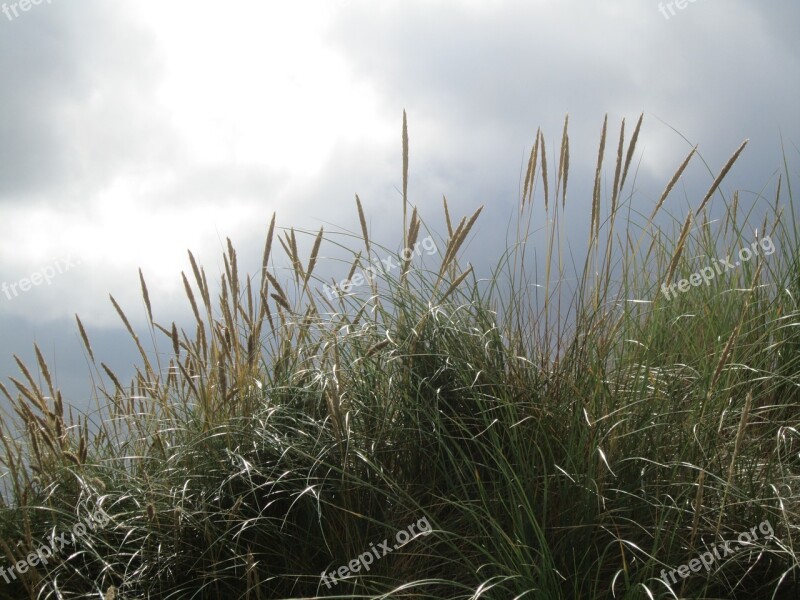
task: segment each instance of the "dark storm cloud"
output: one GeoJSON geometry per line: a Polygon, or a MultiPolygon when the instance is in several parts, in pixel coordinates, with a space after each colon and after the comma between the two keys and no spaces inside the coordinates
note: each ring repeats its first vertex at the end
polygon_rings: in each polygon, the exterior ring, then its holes
{"type": "Polygon", "coordinates": [[[795,32],[786,25],[799,10],[790,0],[764,5],[742,2],[699,1],[669,20],[663,18],[654,2],[587,3],[570,0],[556,3],[501,2],[460,9],[457,3],[415,4],[380,11],[364,6],[345,13],[330,35],[359,73],[380,89],[386,98],[398,98],[422,111],[435,114],[442,126],[491,126],[511,133],[531,124],[555,125],[566,111],[575,116],[575,126],[589,125],[606,112],[632,117],[643,111],[653,114],[707,142],[723,133],[737,140],[744,132],[777,126],[794,127],[793,106],[800,84],[795,76],[798,53],[795,32]]]}
{"type": "Polygon", "coordinates": [[[126,21],[121,6],[95,0],[72,3],[57,1],[35,5],[12,20],[0,13],[0,202],[14,202],[50,193],[52,204],[69,198],[71,192],[82,195],[102,186],[128,163],[164,149],[156,147],[166,123],[150,114],[151,92],[159,71],[155,49],[145,33],[126,21]]]}
{"type": "MultiPolygon", "coordinates": [[[[531,145],[536,127],[541,125],[550,146],[557,145],[564,113],[570,112],[573,185],[591,177],[603,114],[610,113],[609,152],[613,152],[619,121],[626,117],[629,131],[641,111],[646,115],[639,148],[643,159],[638,184],[651,203],[691,146],[697,142],[707,167],[700,160],[687,171],[684,201],[679,194],[666,209],[685,214],[683,203],[697,203],[714,175],[746,137],[752,141],[726,183],[755,190],[769,185],[782,162],[779,133],[791,141],[800,139],[800,125],[795,116],[800,83],[796,76],[800,48],[791,24],[797,23],[798,5],[788,0],[766,4],[738,1],[697,0],[668,20],[658,10],[658,2],[637,0],[597,3],[569,0],[561,2],[411,3],[375,10],[365,4],[349,7],[328,34],[360,76],[380,91],[387,106],[401,101],[415,121],[418,143],[426,130],[435,130],[428,143],[437,150],[482,158],[466,175],[472,187],[498,188],[515,175],[508,166],[519,168],[521,149],[531,145]]],[[[451,177],[449,190],[458,183],[451,177]]]]}
{"type": "Polygon", "coordinates": [[[608,64],[594,46],[604,44],[603,36],[588,29],[585,36],[575,36],[575,29],[581,30],[581,13],[595,12],[593,8],[585,7],[571,15],[550,8],[511,3],[485,4],[482,9],[462,9],[453,3],[424,4],[416,3],[392,10],[374,11],[366,8],[341,20],[330,34],[356,68],[388,97],[442,107],[442,116],[472,121],[477,125],[487,122],[511,128],[530,121],[532,115],[553,112],[560,116],[591,90],[596,103],[603,104],[631,83],[624,64],[608,64]]]}

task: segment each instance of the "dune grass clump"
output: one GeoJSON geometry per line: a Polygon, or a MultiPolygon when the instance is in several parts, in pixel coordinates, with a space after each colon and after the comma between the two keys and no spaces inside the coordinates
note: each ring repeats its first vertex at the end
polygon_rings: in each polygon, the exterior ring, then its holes
{"type": "Polygon", "coordinates": [[[297,232],[269,225],[260,275],[241,277],[236,252],[229,239],[218,286],[213,288],[191,252],[183,282],[195,321],[188,327],[156,322],[143,274],[139,272],[148,330],[158,351],[148,354],[120,304],[110,298],[142,356],[136,377],[127,386],[96,356],[80,318],[77,326],[100,383],[100,419],[68,413],[37,347],[38,372],[17,361],[22,375],[0,388],[14,410],[0,421],[4,493],[0,511],[0,565],[9,568],[99,510],[104,524],[81,532],[59,553],[0,582],[0,598],[402,598],[493,599],[800,598],[797,554],[800,393],[800,247],[796,223],[787,223],[781,198],[792,195],[788,179],[742,219],[738,191],[728,200],[719,188],[746,145],[723,166],[697,208],[660,225],[669,195],[698,151],[693,148],[651,210],[641,211],[628,187],[641,117],[628,143],[622,123],[611,182],[604,183],[607,123],[603,124],[591,203],[589,246],[582,266],[562,245],[569,176],[569,135],[565,121],[558,160],[548,164],[544,134],[537,132],[524,179],[517,237],[488,280],[479,278],[461,255],[482,209],[454,224],[444,200],[446,234],[435,267],[412,259],[424,223],[407,199],[408,135],[403,125],[403,241],[399,254],[371,240],[360,198],[355,204],[362,237],[347,276],[392,255],[400,266],[329,300],[316,273],[331,237],[321,230],[312,237],[309,259],[300,257],[297,232]],[[749,260],[669,298],[661,290],[747,245],[756,250],[749,260]],[[679,568],[727,540],[738,550],[685,578],[679,568]],[[533,214],[542,208],[548,224],[543,266],[531,256],[533,214]],[[401,540],[399,533],[423,521],[430,528],[401,540]],[[276,269],[276,245],[283,249],[290,271],[276,269]],[[708,210],[724,201],[724,218],[712,223],[708,210]]]}

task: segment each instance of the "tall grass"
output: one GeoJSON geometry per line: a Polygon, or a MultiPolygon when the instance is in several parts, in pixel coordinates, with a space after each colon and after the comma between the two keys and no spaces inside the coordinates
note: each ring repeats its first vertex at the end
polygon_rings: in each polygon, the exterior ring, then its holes
{"type": "MultiPolygon", "coordinates": [[[[719,189],[745,145],[720,170],[701,203],[670,230],[656,223],[696,149],[681,163],[653,210],[641,212],[627,186],[642,118],[628,140],[623,122],[616,148],[610,199],[603,198],[608,122],[603,122],[593,190],[588,248],[573,288],[563,286],[572,257],[563,246],[570,160],[568,125],[565,121],[557,164],[549,172],[544,134],[537,131],[523,185],[516,242],[500,260],[488,286],[479,280],[459,253],[479,219],[480,209],[454,225],[445,199],[446,232],[437,268],[407,259],[424,225],[414,206],[407,218],[408,134],[403,116],[403,246],[399,273],[386,272],[362,287],[329,301],[315,272],[333,238],[317,231],[307,260],[300,256],[296,230],[279,230],[271,218],[259,276],[240,276],[235,248],[229,239],[217,291],[189,252],[190,273],[181,275],[195,321],[189,326],[156,323],[144,277],[139,273],[148,331],[137,334],[119,303],[110,299],[142,355],[136,378],[126,385],[94,355],[87,331],[75,317],[102,399],[98,422],[68,412],[37,347],[38,371],[19,363],[21,376],[0,387],[14,410],[0,421],[5,492],[0,519],[0,546],[9,567],[94,511],[103,509],[110,522],[74,539],[69,548],[6,584],[0,579],[0,598],[604,598],[798,598],[800,585],[797,567],[800,376],[798,229],[785,223],[782,183],[763,211],[758,237],[770,236],[778,252],[760,256],[668,300],[660,288],[752,243],[750,214],[741,217],[738,192],[728,201],[719,189]],[[659,576],[768,519],[775,538],[759,540],[698,574],[665,583],[659,576]],[[328,588],[320,574],[334,571],[424,516],[434,529],[328,588]],[[548,222],[543,284],[528,246],[537,210],[548,222]],[[273,267],[278,244],[292,268],[288,275],[273,267]],[[707,211],[722,201],[726,216],[712,226],[707,211]],[[141,340],[146,333],[158,351],[148,355],[141,340]]],[[[391,254],[370,237],[361,201],[355,199],[364,249],[354,251],[350,274],[391,254]]]]}

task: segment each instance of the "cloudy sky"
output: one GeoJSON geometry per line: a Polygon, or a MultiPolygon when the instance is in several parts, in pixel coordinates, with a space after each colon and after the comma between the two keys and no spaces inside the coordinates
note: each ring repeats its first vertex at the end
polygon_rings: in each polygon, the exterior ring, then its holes
{"type": "MultiPolygon", "coordinates": [[[[42,0],[38,5],[17,0],[0,4],[0,281],[10,286],[0,293],[0,378],[18,374],[11,357],[16,352],[33,366],[32,343],[40,345],[70,402],[84,406],[92,384],[73,318],[79,314],[101,359],[129,379],[136,357],[107,296],[112,293],[147,340],[137,270],[145,272],[157,322],[191,325],[179,273],[190,268],[185,251],[190,248],[211,276],[222,272],[221,253],[227,237],[238,247],[242,271],[257,272],[269,218],[277,210],[279,226],[315,231],[358,231],[354,193],[363,200],[373,238],[396,248],[402,235],[400,127],[404,108],[408,114],[411,144],[410,198],[433,229],[442,232],[441,197],[446,194],[453,213],[459,216],[487,206],[464,256],[484,270],[499,257],[519,203],[521,168],[540,125],[550,149],[558,142],[565,113],[570,115],[571,153],[570,238],[579,241],[589,223],[589,196],[603,115],[614,132],[624,117],[631,129],[641,112],[646,116],[638,151],[635,200],[648,212],[674,170],[695,142],[715,173],[745,138],[752,140],[725,189],[770,190],[782,165],[781,138],[794,171],[800,162],[798,3],[794,0],[700,0],[674,3],[651,0],[294,0],[229,0],[225,3],[202,0],[42,0]],[[54,272],[52,277],[22,292],[19,281],[54,272]]],[[[700,200],[713,177],[698,160],[668,209],[681,217],[700,200]]],[[[347,274],[341,265],[324,264],[325,272],[339,279],[347,274]]]]}

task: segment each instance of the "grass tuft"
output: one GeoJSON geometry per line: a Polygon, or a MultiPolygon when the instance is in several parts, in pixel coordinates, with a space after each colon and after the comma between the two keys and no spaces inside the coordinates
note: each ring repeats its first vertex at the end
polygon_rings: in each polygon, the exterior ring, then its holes
{"type": "Polygon", "coordinates": [[[180,273],[194,323],[158,325],[142,271],[139,280],[154,352],[146,353],[122,306],[110,299],[142,356],[142,367],[127,387],[104,362],[96,363],[86,328],[76,315],[78,329],[99,383],[97,416],[68,414],[38,346],[36,371],[16,359],[22,375],[0,389],[13,409],[0,420],[0,598],[261,599],[274,598],[623,599],[710,598],[784,599],[800,597],[800,564],[793,544],[799,533],[800,405],[800,249],[797,227],[783,221],[782,193],[792,201],[790,180],[779,179],[774,200],[744,212],[737,192],[715,226],[699,219],[745,147],[743,143],[716,177],[697,209],[665,225],[655,220],[698,149],[691,149],[651,211],[632,210],[633,194],[624,191],[642,125],[641,115],[626,148],[625,121],[620,127],[609,202],[602,195],[608,119],[603,124],[591,199],[590,241],[583,267],[570,274],[562,241],[569,169],[568,117],[564,124],[551,204],[544,135],[537,129],[521,191],[518,236],[488,280],[480,279],[461,254],[483,208],[455,223],[443,198],[447,237],[442,252],[424,262],[413,255],[424,224],[415,206],[408,222],[408,127],[403,113],[403,240],[399,257],[370,237],[360,197],[356,206],[364,249],[353,250],[348,279],[376,257],[394,257],[401,270],[380,272],[366,285],[326,297],[319,272],[331,234],[282,230],[276,237],[292,270],[286,278],[274,266],[275,215],[269,224],[259,279],[240,274],[235,245],[228,239],[217,290],[189,251],[193,280],[180,273]],[[757,256],[667,299],[662,288],[748,246],[757,256]],[[544,283],[528,244],[540,176],[547,222],[544,283]],[[679,568],[728,540],[738,551],[684,578],[679,568]],[[9,573],[64,533],[70,543],[44,561],[9,573]],[[399,544],[399,533],[420,522],[430,527],[399,544]],[[309,235],[310,257],[302,261],[297,236],[309,235]],[[392,551],[376,556],[384,540],[392,551]],[[761,533],[739,543],[745,531],[761,533]],[[761,234],[750,238],[751,220],[761,234]]]}

